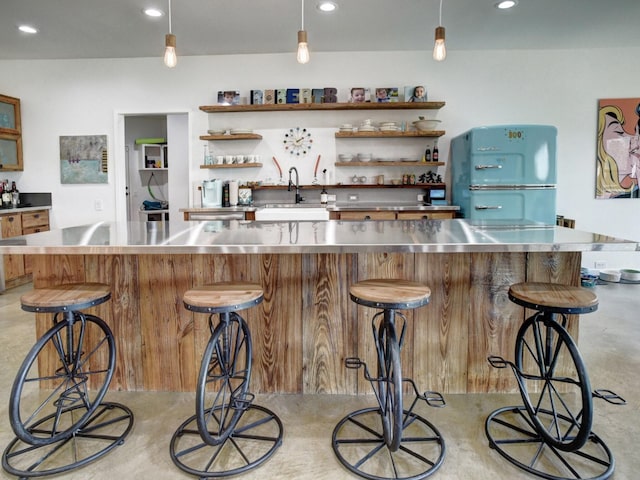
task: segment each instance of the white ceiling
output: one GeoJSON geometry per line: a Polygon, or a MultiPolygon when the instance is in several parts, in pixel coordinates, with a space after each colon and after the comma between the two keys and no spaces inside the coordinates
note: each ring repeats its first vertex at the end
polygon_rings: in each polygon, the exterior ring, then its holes
{"type": "MultiPolygon", "coordinates": [[[[161,56],[164,49],[164,36],[168,31],[168,18],[152,19],[142,14],[143,7],[155,6],[167,11],[167,0],[0,0],[0,59],[116,58],[161,56]],[[20,23],[29,23],[40,29],[39,35],[27,35],[16,30],[20,23]]],[[[500,11],[493,7],[496,0],[444,0],[442,22],[446,29],[446,42],[449,55],[457,50],[504,49],[594,48],[624,46],[640,46],[640,0],[523,0],[511,11],[500,11]]],[[[172,22],[179,56],[196,55],[294,52],[301,23],[301,0],[172,0],[172,22]]],[[[433,44],[434,30],[438,23],[439,0],[334,0],[340,7],[332,14],[321,13],[316,8],[317,0],[305,0],[305,29],[308,33],[311,52],[431,50],[433,44]]]]}

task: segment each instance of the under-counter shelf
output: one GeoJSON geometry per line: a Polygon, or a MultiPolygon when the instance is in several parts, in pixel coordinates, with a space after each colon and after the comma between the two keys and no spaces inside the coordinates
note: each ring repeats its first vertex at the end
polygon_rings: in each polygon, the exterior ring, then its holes
{"type": "Polygon", "coordinates": [[[264,165],[261,163],[242,163],[240,164],[222,164],[204,165],[200,165],[200,169],[212,169],[233,168],[252,168],[261,167],[264,165]]]}
{"type": "Polygon", "coordinates": [[[438,137],[445,135],[445,131],[441,130],[432,130],[430,131],[409,131],[379,132],[381,131],[373,132],[335,132],[335,138],[393,138],[438,137]]]}
{"type": "Polygon", "coordinates": [[[377,167],[385,166],[422,167],[432,167],[443,166],[445,162],[433,162],[411,161],[351,161],[347,162],[336,162],[334,166],[339,167],[368,166],[379,166],[377,167]]]}
{"type": "Polygon", "coordinates": [[[362,102],[360,103],[313,103],[291,104],[261,104],[239,105],[223,105],[199,106],[200,110],[209,113],[253,112],[278,111],[311,111],[334,110],[397,110],[401,109],[414,110],[430,110],[442,108],[446,102],[392,102],[386,103],[362,102]]]}
{"type": "Polygon", "coordinates": [[[205,135],[199,136],[200,140],[209,141],[222,141],[245,140],[261,140],[263,137],[259,134],[255,134],[233,134],[227,135],[223,134],[213,135],[205,135]]]}

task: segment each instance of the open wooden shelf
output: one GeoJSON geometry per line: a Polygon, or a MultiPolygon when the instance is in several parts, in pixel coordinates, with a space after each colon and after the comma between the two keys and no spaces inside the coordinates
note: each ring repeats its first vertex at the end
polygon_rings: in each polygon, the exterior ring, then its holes
{"type": "Polygon", "coordinates": [[[399,131],[391,132],[383,132],[379,131],[371,132],[335,132],[335,138],[397,138],[420,137],[439,137],[445,135],[445,131],[441,130],[421,131],[416,131],[412,130],[403,132],[399,131]]]}
{"type": "Polygon", "coordinates": [[[348,162],[336,162],[335,165],[337,167],[370,166],[376,166],[380,167],[385,166],[392,166],[415,167],[432,167],[443,166],[445,162],[433,162],[411,161],[350,161],[348,162]]]}
{"type": "Polygon", "coordinates": [[[240,164],[222,164],[204,165],[200,165],[200,169],[213,169],[234,168],[255,168],[264,166],[262,163],[242,163],[240,164]]]}
{"type": "Polygon", "coordinates": [[[430,110],[442,108],[446,102],[393,102],[385,103],[363,102],[361,103],[313,103],[291,104],[268,104],[246,105],[222,105],[200,106],[200,110],[209,113],[253,112],[284,111],[306,111],[339,110],[397,110],[401,109],[414,110],[430,110]]]}
{"type": "Polygon", "coordinates": [[[227,134],[209,135],[205,135],[199,136],[200,140],[209,141],[222,141],[245,140],[261,140],[263,137],[259,134],[255,134],[233,134],[225,135],[227,134]]]}

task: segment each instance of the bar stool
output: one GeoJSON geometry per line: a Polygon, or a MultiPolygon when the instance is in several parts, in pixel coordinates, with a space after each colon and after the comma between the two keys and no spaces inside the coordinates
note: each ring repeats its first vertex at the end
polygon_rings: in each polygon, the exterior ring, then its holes
{"type": "Polygon", "coordinates": [[[439,431],[428,421],[414,412],[418,400],[424,400],[429,406],[445,407],[445,401],[440,393],[430,391],[420,394],[413,380],[402,378],[400,352],[404,339],[407,318],[399,310],[416,309],[429,303],[431,292],[428,286],[418,283],[404,280],[372,279],[350,285],[350,298],[357,304],[381,310],[372,317],[372,329],[377,355],[376,374],[372,376],[366,364],[358,358],[346,358],[346,367],[356,369],[364,366],[364,376],[371,384],[379,406],[360,410],[349,414],[338,423],[333,432],[332,446],[340,462],[355,475],[370,479],[401,478],[420,479],[429,476],[441,466],[445,453],[445,442],[439,431]],[[409,410],[403,408],[403,381],[411,386],[415,395],[409,410]]]}
{"type": "Polygon", "coordinates": [[[2,458],[3,468],[10,474],[25,478],[58,474],[83,466],[101,457],[123,443],[133,424],[133,414],[128,408],[117,403],[103,401],[115,369],[116,347],[112,332],[103,319],[81,311],[102,304],[111,298],[109,286],[96,283],[76,283],[35,289],[21,296],[22,309],[29,312],[53,313],[53,325],[32,347],[19,369],[11,390],[9,408],[10,424],[16,436],[5,449],[2,458]]]}
{"type": "Polygon", "coordinates": [[[603,389],[592,391],[585,365],[576,344],[567,330],[567,316],[594,312],[598,306],[597,295],[586,288],[549,283],[524,282],[512,285],[509,290],[509,299],[518,305],[535,311],[523,324],[517,332],[514,363],[497,356],[489,356],[489,363],[496,368],[510,367],[514,372],[523,402],[523,406],[512,406],[499,409],[489,415],[485,427],[490,446],[511,463],[530,473],[547,479],[608,478],[613,472],[615,464],[613,456],[604,442],[591,431],[593,416],[593,396],[618,405],[627,403],[612,391],[603,389]]]}
{"type": "Polygon", "coordinates": [[[258,466],[271,457],[282,443],[283,429],[280,419],[268,409],[253,404],[254,396],[248,391],[252,365],[252,344],[248,324],[237,312],[259,304],[263,301],[263,291],[259,285],[248,283],[220,283],[212,285],[202,286],[185,292],[183,299],[185,308],[193,312],[209,314],[209,327],[211,335],[203,355],[197,383],[195,414],[182,423],[171,438],[170,451],[174,464],[183,471],[201,478],[224,477],[243,473],[258,466]],[[218,321],[213,320],[218,313],[218,321]]]}

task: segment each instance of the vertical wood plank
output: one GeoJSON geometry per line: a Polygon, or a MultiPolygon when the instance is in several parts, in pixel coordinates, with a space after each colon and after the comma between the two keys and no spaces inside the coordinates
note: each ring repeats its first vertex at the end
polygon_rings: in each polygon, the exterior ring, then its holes
{"type": "Polygon", "coordinates": [[[138,283],[138,268],[137,257],[132,255],[115,255],[111,256],[97,255],[85,256],[86,276],[86,281],[104,283],[110,285],[112,297],[110,301],[98,306],[97,315],[107,322],[117,340],[116,345],[116,368],[111,385],[111,389],[122,390],[142,390],[144,385],[141,354],[142,348],[140,307],[137,287],[138,283]]]}
{"type": "Polygon", "coordinates": [[[190,255],[140,255],[138,259],[139,265],[139,289],[141,324],[142,354],[145,390],[158,391],[194,391],[197,377],[196,365],[194,365],[194,341],[192,316],[188,314],[182,305],[182,295],[192,283],[192,273],[190,255]]]}
{"type": "Polygon", "coordinates": [[[341,254],[311,254],[303,256],[303,301],[302,320],[303,362],[302,366],[303,376],[303,393],[316,394],[357,394],[357,384],[345,367],[345,358],[357,352],[357,329],[352,318],[348,314],[348,305],[349,299],[348,288],[354,273],[353,256],[341,254]]]}
{"type": "Polygon", "coordinates": [[[471,302],[469,302],[470,268],[470,256],[459,254],[416,254],[416,279],[430,287],[431,291],[430,304],[415,311],[413,368],[414,380],[420,391],[433,390],[441,392],[467,392],[468,351],[469,339],[469,320],[472,315],[471,302]]]}
{"type": "Polygon", "coordinates": [[[517,388],[513,373],[508,369],[496,369],[490,366],[487,360],[488,355],[499,355],[512,361],[516,334],[523,320],[521,309],[507,298],[510,284],[525,280],[525,254],[477,253],[470,256],[471,264],[470,304],[472,313],[469,318],[468,393],[497,392],[516,392],[517,388]]]}

